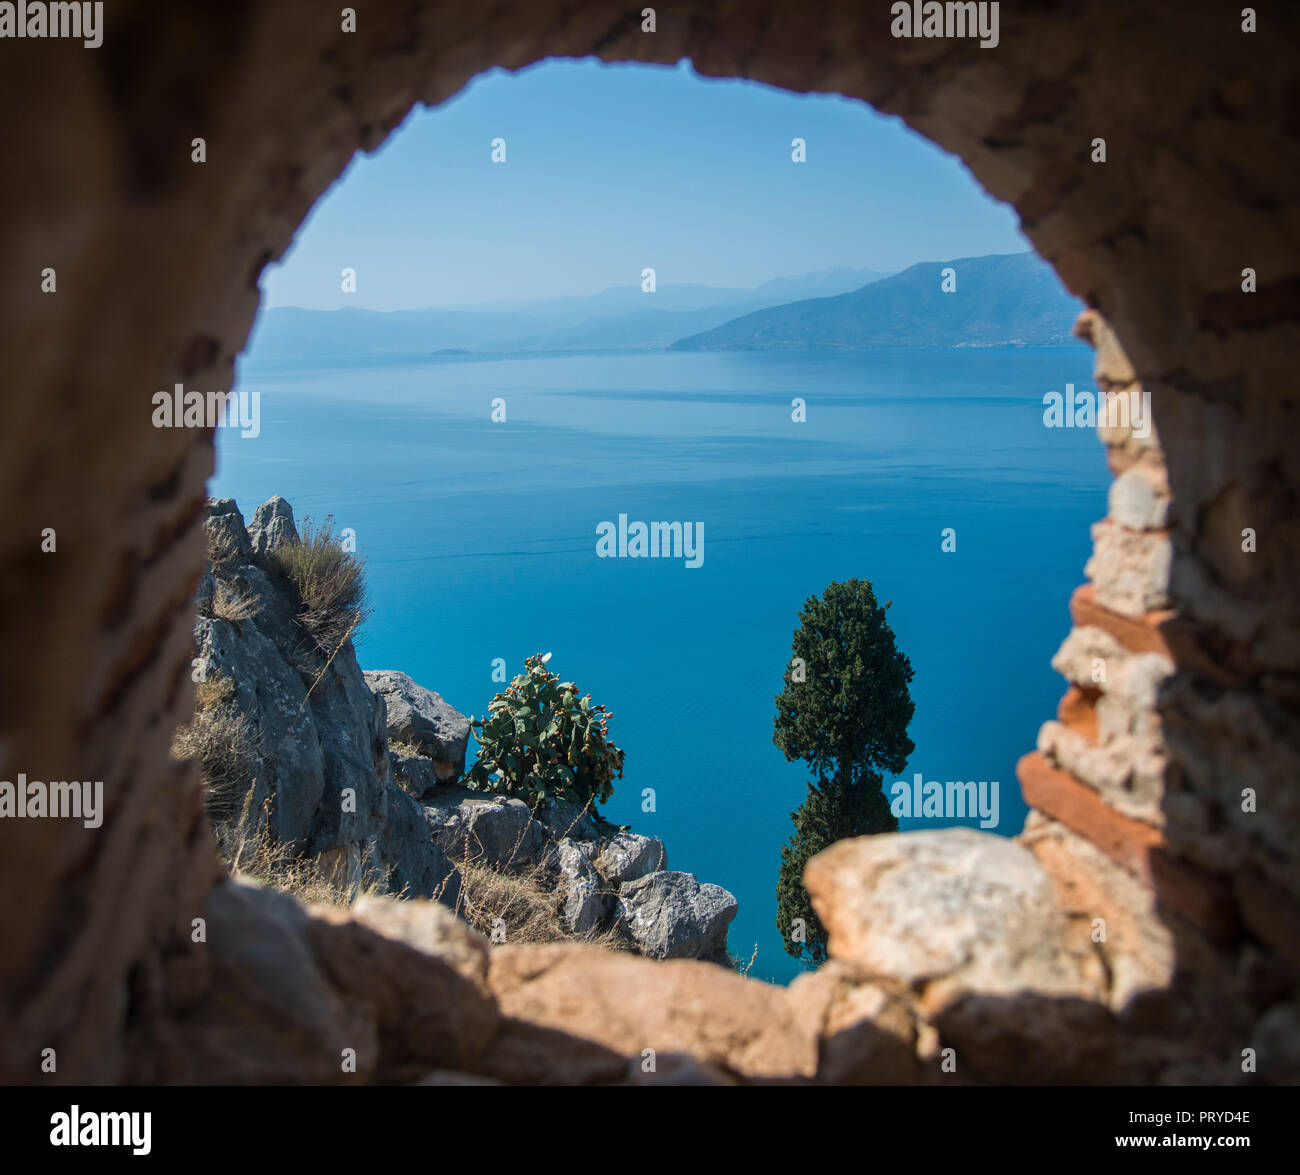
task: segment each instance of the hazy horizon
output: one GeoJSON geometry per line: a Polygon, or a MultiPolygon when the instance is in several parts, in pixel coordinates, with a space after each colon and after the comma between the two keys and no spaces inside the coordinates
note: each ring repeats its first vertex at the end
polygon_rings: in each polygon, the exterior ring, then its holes
{"type": "MultiPolygon", "coordinates": [[[[628,287],[628,282],[570,294],[559,294],[526,299],[493,299],[479,302],[395,307],[384,309],[362,305],[351,299],[337,306],[311,307],[293,303],[268,304],[264,299],[263,308],[331,311],[349,309],[380,313],[470,311],[511,309],[542,304],[546,302],[594,298],[628,287]]],[[[792,271],[775,274],[752,285],[721,285],[693,282],[678,282],[662,283],[659,289],[674,289],[691,288],[724,292],[736,290],[759,290],[768,285],[834,272],[857,272],[871,270],[870,266],[844,264],[806,271],[792,271]]],[[[915,265],[958,259],[946,257],[919,258],[897,270],[874,271],[884,276],[895,276],[915,265]]],[[[1034,250],[1025,249],[981,255],[1016,255],[1034,250]]]]}
{"type": "Polygon", "coordinates": [[[958,159],[866,104],[834,95],[796,95],[747,81],[702,79],[689,66],[607,65],[590,60],[548,60],[520,71],[490,70],[438,108],[418,108],[372,156],[359,155],[314,207],[285,256],[262,274],[264,308],[399,310],[464,310],[597,296],[607,290],[639,286],[643,268],[654,267],[658,288],[754,289],[770,281],[842,268],[894,274],[920,262],[1031,251],[1013,210],[986,194],[958,159]],[[806,141],[806,163],[791,161],[794,138],[806,141]],[[505,139],[506,162],[492,163],[492,141],[505,139]],[[344,268],[356,270],[355,293],[342,292],[344,268]]]}

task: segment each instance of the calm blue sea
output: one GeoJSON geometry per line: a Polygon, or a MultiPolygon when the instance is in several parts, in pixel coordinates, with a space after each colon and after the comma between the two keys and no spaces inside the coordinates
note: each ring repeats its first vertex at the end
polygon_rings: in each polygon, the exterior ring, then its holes
{"type": "Polygon", "coordinates": [[[757,943],[756,977],[788,981],[799,968],[783,951],[774,923],[778,858],[808,776],[772,746],[773,710],[801,602],[837,578],[871,579],[915,672],[914,756],[902,778],[999,780],[1001,834],[1016,834],[1026,814],[1012,770],[1064,689],[1047,662],[1068,630],[1066,602],[1089,552],[1088,524],[1105,514],[1106,462],[1093,431],[1043,427],[1042,395],[1070,383],[1091,389],[1091,352],[1083,345],[1045,349],[875,350],[854,354],[611,354],[482,359],[465,357],[313,369],[246,356],[237,387],[261,393],[261,436],[221,435],[213,494],[236,498],[245,515],[276,492],[305,514],[355,529],[375,608],[357,647],[363,667],[405,670],[467,714],[481,715],[494,692],[492,660],[503,657],[512,676],[531,652],[553,651],[552,668],[613,709],[612,736],[627,751],[626,772],[606,815],[666,841],[670,865],[730,888],[741,901],[729,945],[746,959],[757,943]],[[625,512],[631,520],[703,522],[705,562],[596,558],[596,526],[625,512]],[[792,398],[806,399],[807,423],[791,423],[792,398]],[[955,528],[957,552],[941,552],[941,531],[955,528]],[[641,811],[642,788],[655,789],[656,811],[641,811]],[[496,397],[505,400],[506,422],[489,419],[496,397]]]}

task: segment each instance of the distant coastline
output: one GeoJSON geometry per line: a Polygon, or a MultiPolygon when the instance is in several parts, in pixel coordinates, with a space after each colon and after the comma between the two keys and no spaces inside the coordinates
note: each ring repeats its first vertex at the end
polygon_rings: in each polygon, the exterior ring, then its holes
{"type": "Polygon", "coordinates": [[[1063,290],[1053,270],[1033,253],[1021,253],[919,263],[895,274],[843,268],[777,279],[750,290],[667,284],[648,294],[638,286],[616,287],[586,298],[561,298],[506,307],[386,311],[346,307],[328,311],[279,306],[262,312],[248,348],[260,357],[351,362],[363,356],[438,359],[529,357],[563,354],[712,350],[739,351],[850,351],[892,346],[923,347],[1051,346],[1070,343],[1069,328],[1083,305],[1063,290]]]}

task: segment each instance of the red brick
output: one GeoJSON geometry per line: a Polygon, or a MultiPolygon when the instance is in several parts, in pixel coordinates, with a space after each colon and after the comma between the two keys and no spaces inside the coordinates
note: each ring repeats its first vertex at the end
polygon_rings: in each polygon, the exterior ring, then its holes
{"type": "Polygon", "coordinates": [[[1093,584],[1083,584],[1076,589],[1070,600],[1070,611],[1075,627],[1097,627],[1110,634],[1127,650],[1134,653],[1159,653],[1173,660],[1173,654],[1162,634],[1161,626],[1177,616],[1173,611],[1165,610],[1148,613],[1141,617],[1126,616],[1112,611],[1097,603],[1093,584]]]}
{"type": "Polygon", "coordinates": [[[1158,829],[1120,814],[1109,807],[1095,790],[1081,783],[1068,773],[1050,764],[1041,754],[1034,752],[1021,758],[1017,765],[1017,774],[1026,802],[1067,827],[1093,844],[1123,868],[1150,882],[1148,858],[1151,849],[1163,840],[1158,829]]]}
{"type": "Polygon", "coordinates": [[[1158,901],[1214,938],[1225,940],[1234,938],[1239,926],[1237,905],[1230,887],[1223,879],[1207,874],[1172,856],[1164,845],[1161,831],[1117,812],[1108,806],[1099,794],[1035,752],[1022,757],[1016,768],[1026,802],[1093,844],[1116,863],[1154,889],[1158,901]]]}
{"type": "Polygon", "coordinates": [[[1098,729],[1095,705],[1100,693],[1095,690],[1085,690],[1072,683],[1058,705],[1057,718],[1060,723],[1075,732],[1095,743],[1097,739],[1098,729]]]}
{"type": "Polygon", "coordinates": [[[1071,596],[1070,611],[1075,627],[1096,627],[1110,634],[1127,650],[1136,654],[1157,653],[1166,657],[1179,669],[1209,677],[1225,685],[1236,686],[1248,683],[1255,672],[1245,651],[1234,647],[1215,653],[1210,651],[1212,636],[1205,627],[1181,617],[1173,610],[1151,611],[1140,617],[1121,615],[1097,603],[1093,584],[1083,584],[1071,596]]]}

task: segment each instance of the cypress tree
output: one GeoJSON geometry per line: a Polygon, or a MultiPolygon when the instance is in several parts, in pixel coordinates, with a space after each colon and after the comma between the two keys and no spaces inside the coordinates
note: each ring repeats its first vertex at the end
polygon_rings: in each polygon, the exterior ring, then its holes
{"type": "Polygon", "coordinates": [[[826,936],[803,887],[802,874],[807,861],[837,839],[898,830],[882,787],[882,772],[901,773],[914,747],[906,732],[915,708],[908,688],[914,673],[909,659],[898,650],[885,614],[890,604],[879,605],[869,581],[852,579],[830,584],[820,597],[808,597],[802,609],[782,692],[777,696],[774,741],[790,761],[804,760],[813,774],[804,803],[792,815],[795,831],[783,850],[777,888],[777,923],[788,953],[819,964],[826,958],[826,936]]]}

